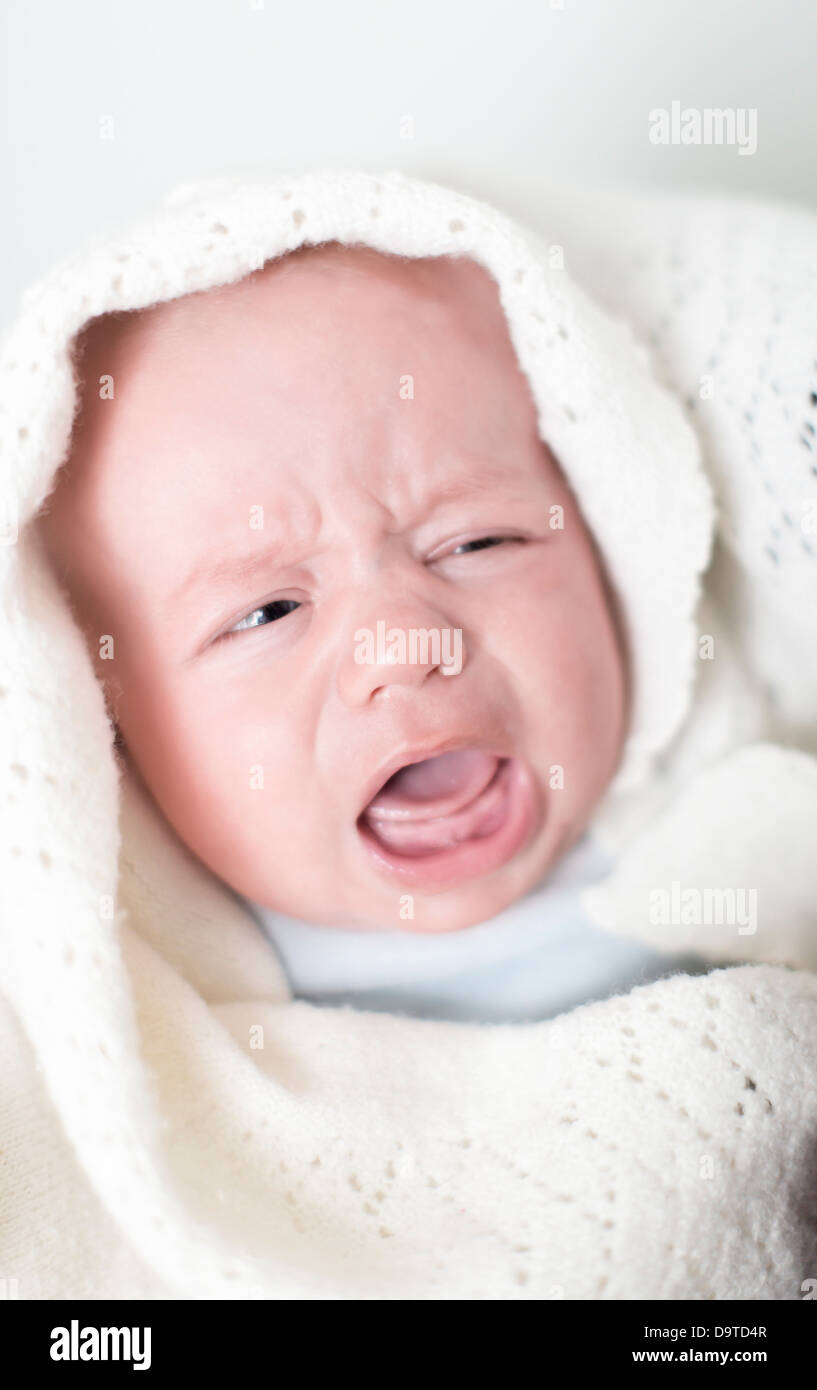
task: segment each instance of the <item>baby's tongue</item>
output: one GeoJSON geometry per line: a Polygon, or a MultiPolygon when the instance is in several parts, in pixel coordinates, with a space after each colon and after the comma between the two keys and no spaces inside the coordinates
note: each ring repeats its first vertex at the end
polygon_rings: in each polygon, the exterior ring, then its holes
{"type": "Polygon", "coordinates": [[[472,748],[448,753],[408,765],[393,775],[375,796],[367,809],[367,817],[374,819],[416,819],[450,814],[475,798],[494,776],[498,759],[494,756],[472,748]]]}

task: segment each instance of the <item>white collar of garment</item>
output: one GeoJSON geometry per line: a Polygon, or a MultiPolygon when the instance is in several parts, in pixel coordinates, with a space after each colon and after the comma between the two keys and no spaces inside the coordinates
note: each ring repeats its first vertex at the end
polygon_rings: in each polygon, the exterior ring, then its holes
{"type": "MultiPolygon", "coordinates": [[[[575,933],[578,891],[606,875],[610,866],[598,843],[586,834],[563,858],[551,876],[496,916],[464,930],[431,935],[398,927],[376,930],[350,930],[296,919],[241,899],[279,951],[295,993],[321,993],[419,984],[505,962],[547,944],[556,951],[570,933],[575,933]]],[[[589,929],[604,942],[604,933],[589,929]]]]}

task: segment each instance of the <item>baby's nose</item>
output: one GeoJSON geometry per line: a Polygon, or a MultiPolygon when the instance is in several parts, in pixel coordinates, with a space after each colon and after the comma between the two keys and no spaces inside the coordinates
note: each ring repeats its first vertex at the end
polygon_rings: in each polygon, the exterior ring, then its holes
{"type": "Polygon", "coordinates": [[[339,665],[338,685],[341,698],[349,705],[364,705],[372,696],[393,686],[420,686],[434,671],[444,676],[458,676],[466,661],[462,629],[453,626],[427,604],[395,601],[389,604],[375,604],[365,624],[349,630],[339,665]]]}

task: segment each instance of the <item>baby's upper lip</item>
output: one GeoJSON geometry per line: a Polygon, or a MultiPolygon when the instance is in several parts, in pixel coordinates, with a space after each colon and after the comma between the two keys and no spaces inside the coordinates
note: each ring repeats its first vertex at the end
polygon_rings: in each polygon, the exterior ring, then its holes
{"type": "Polygon", "coordinates": [[[442,741],[438,739],[434,741],[405,748],[382,763],[369,780],[364,788],[363,799],[358,811],[358,819],[382,787],[394,774],[407,765],[417,763],[446,753],[475,748],[493,751],[492,746],[484,737],[456,735],[442,741]]]}

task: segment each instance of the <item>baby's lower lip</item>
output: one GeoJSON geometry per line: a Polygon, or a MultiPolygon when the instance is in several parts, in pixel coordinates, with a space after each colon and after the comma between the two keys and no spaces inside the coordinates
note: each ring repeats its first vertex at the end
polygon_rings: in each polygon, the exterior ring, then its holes
{"type": "Polygon", "coordinates": [[[476,811],[485,803],[486,812],[479,834],[425,854],[402,854],[382,843],[362,818],[358,823],[358,833],[379,871],[387,876],[415,886],[442,889],[466,880],[490,873],[509,861],[529,839],[536,817],[536,800],[533,781],[527,766],[517,758],[502,758],[494,778],[472,805],[476,811]]]}

